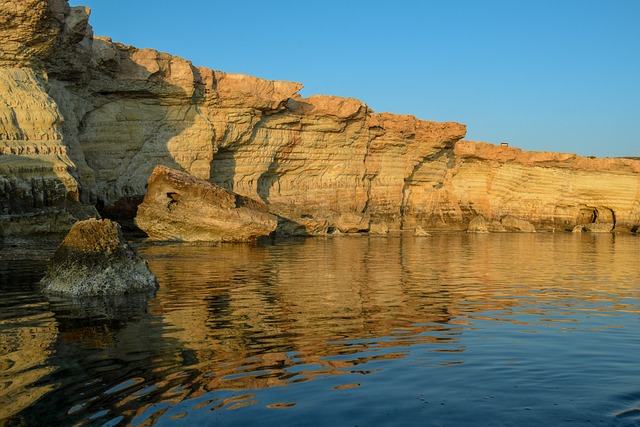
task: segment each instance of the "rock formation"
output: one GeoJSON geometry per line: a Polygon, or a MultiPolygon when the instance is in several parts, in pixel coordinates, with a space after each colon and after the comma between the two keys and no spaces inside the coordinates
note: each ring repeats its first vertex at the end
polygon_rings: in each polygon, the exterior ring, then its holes
{"type": "Polygon", "coordinates": [[[588,230],[601,230],[635,231],[640,221],[640,162],[629,159],[594,159],[560,153],[526,152],[519,149],[469,141],[459,141],[443,161],[450,165],[436,178],[431,181],[431,190],[419,205],[422,211],[419,215],[429,228],[451,229],[456,224],[463,224],[480,215],[486,223],[487,231],[534,231],[533,227],[538,230],[557,231],[571,230],[577,225],[588,230]]]}
{"type": "Polygon", "coordinates": [[[157,288],[157,282],[154,275],[150,272],[145,261],[134,252],[124,240],[118,224],[109,220],[100,220],[91,219],[78,222],[73,226],[58,248],[41,283],[45,292],[75,296],[119,295],[151,291],[157,288]]]}
{"type": "Polygon", "coordinates": [[[204,180],[196,178],[189,174],[171,169],[164,166],[157,166],[149,179],[147,192],[143,202],[139,207],[135,222],[152,240],[197,241],[238,242],[251,241],[275,232],[278,222],[276,217],[268,212],[267,206],[263,202],[244,197],[204,180]]]}
{"type": "Polygon", "coordinates": [[[418,120],[411,116],[376,113],[356,99],[327,96],[300,97],[300,83],[272,81],[196,67],[186,60],[150,49],[139,49],[93,36],[86,7],[69,7],[65,0],[7,0],[0,4],[0,230],[0,235],[64,230],[76,220],[96,215],[95,207],[107,216],[125,205],[133,216],[135,205],[145,194],[148,179],[156,165],[163,165],[192,174],[241,195],[264,202],[280,219],[280,233],[314,235],[335,232],[368,232],[384,234],[390,230],[466,230],[472,218],[483,216],[489,229],[530,231],[524,220],[539,230],[563,230],[605,222],[621,231],[640,227],[640,161],[632,159],[588,159],[569,154],[528,153],[512,148],[460,140],[465,136],[465,125],[418,120]]]}

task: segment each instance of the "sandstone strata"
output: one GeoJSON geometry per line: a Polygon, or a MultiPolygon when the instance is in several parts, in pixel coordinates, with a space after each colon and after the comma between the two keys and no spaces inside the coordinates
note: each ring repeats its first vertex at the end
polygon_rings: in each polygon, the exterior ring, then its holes
{"type": "Polygon", "coordinates": [[[431,189],[413,217],[421,218],[430,228],[449,229],[468,224],[475,227],[481,221],[473,218],[481,217],[488,231],[533,231],[532,226],[539,230],[556,231],[571,230],[577,225],[588,230],[624,231],[635,230],[640,222],[640,162],[629,159],[593,159],[562,153],[526,152],[519,149],[469,141],[460,141],[443,159],[449,166],[437,177],[430,182],[431,189]]]}
{"type": "Polygon", "coordinates": [[[138,49],[92,35],[86,7],[69,7],[65,0],[17,0],[0,3],[0,147],[0,234],[6,235],[65,229],[77,219],[96,215],[94,206],[107,215],[126,205],[134,213],[133,201],[141,200],[154,167],[159,164],[190,173],[243,196],[262,201],[279,217],[281,233],[313,235],[337,232],[370,232],[383,234],[391,230],[466,230],[474,217],[483,216],[489,231],[530,231],[530,227],[513,221],[526,221],[538,230],[563,230],[600,222],[610,223],[617,230],[637,229],[640,224],[639,161],[631,159],[588,159],[569,154],[527,153],[512,148],[462,141],[465,125],[420,120],[411,116],[377,113],[356,99],[327,96],[300,97],[300,83],[270,81],[193,66],[189,61],[150,49],[138,49]]]}
{"type": "Polygon", "coordinates": [[[149,179],[148,190],[143,202],[139,207],[135,222],[153,240],[236,242],[250,241],[275,232],[278,222],[276,217],[268,212],[267,206],[263,203],[231,192],[207,181],[196,178],[191,175],[162,166],[157,166],[149,179]]]}
{"type": "Polygon", "coordinates": [[[76,222],[58,248],[41,283],[45,292],[75,296],[119,295],[156,290],[157,284],[155,277],[149,270],[145,261],[134,252],[124,240],[118,224],[109,220],[90,220],[76,222]]]}

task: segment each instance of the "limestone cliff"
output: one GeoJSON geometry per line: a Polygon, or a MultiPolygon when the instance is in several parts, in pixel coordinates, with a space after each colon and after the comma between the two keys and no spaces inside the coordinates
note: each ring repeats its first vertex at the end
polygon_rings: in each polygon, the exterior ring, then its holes
{"type": "MultiPolygon", "coordinates": [[[[600,159],[580,157],[574,154],[541,152],[528,152],[515,148],[470,141],[460,141],[437,162],[446,163],[438,174],[432,172],[418,185],[412,187],[410,204],[412,211],[407,217],[412,221],[431,228],[450,229],[463,229],[470,220],[479,216],[486,221],[488,231],[502,231],[524,227],[514,223],[514,218],[524,219],[540,230],[557,231],[570,230],[577,225],[593,231],[597,228],[622,231],[636,231],[640,220],[640,162],[630,159],[600,159]]],[[[433,163],[430,170],[438,170],[433,163]]]]}
{"type": "Polygon", "coordinates": [[[106,213],[128,206],[131,218],[146,191],[147,180],[157,164],[178,169],[242,195],[265,202],[281,220],[281,231],[291,234],[316,234],[367,231],[378,233],[402,229],[465,230],[472,219],[481,216],[493,230],[508,229],[502,222],[526,220],[539,229],[563,229],[600,221],[632,229],[640,224],[638,160],[586,159],[571,155],[525,153],[461,141],[465,134],[465,125],[418,120],[414,117],[374,112],[359,100],[326,96],[300,97],[300,83],[280,82],[196,67],[184,59],[149,49],[138,49],[93,36],[86,7],[69,7],[65,0],[7,0],[0,7],[0,235],[64,230],[79,218],[97,215],[93,206],[106,213]]]}

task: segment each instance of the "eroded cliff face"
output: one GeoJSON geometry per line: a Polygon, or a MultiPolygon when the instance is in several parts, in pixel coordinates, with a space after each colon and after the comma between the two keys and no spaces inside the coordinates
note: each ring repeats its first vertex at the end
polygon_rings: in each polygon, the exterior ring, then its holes
{"type": "Polygon", "coordinates": [[[87,194],[95,184],[92,170],[86,166],[83,154],[79,148],[74,125],[75,116],[66,113],[70,106],[56,99],[60,82],[51,76],[62,73],[71,79],[86,74],[85,64],[90,56],[91,29],[87,24],[88,10],[82,7],[70,8],[65,0],[9,0],[0,3],[0,38],[2,45],[0,52],[0,235],[17,235],[41,232],[66,232],[77,219],[97,215],[91,199],[87,194]]]}
{"type": "Polygon", "coordinates": [[[459,141],[452,150],[445,152],[439,160],[433,163],[418,185],[412,187],[408,218],[415,223],[434,229],[465,229],[472,220],[479,219],[486,223],[487,231],[514,231],[522,226],[515,223],[514,219],[526,220],[538,230],[556,231],[571,230],[578,226],[588,231],[636,231],[640,220],[640,161],[622,158],[604,159],[587,158],[565,153],[528,152],[515,148],[470,141],[459,141]],[[436,173],[438,163],[448,165],[436,173]]]}
{"type": "Polygon", "coordinates": [[[536,154],[506,155],[496,147],[460,141],[466,130],[463,124],[422,121],[410,116],[374,112],[359,100],[326,96],[300,97],[300,83],[271,81],[197,67],[183,59],[149,49],[138,49],[93,36],[86,7],[69,7],[65,0],[15,0],[0,4],[0,66],[0,235],[67,230],[76,219],[97,215],[94,206],[107,213],[128,206],[131,215],[146,192],[147,181],[155,166],[163,165],[190,173],[239,194],[265,202],[279,218],[279,231],[285,234],[315,234],[368,231],[376,233],[421,227],[428,229],[465,230],[471,220],[480,216],[495,230],[506,216],[531,222],[536,228],[562,229],[585,223],[607,219],[631,229],[640,224],[638,163],[631,160],[589,160],[570,155],[536,154]],[[545,161],[523,161],[526,156],[548,157],[545,161]]]}

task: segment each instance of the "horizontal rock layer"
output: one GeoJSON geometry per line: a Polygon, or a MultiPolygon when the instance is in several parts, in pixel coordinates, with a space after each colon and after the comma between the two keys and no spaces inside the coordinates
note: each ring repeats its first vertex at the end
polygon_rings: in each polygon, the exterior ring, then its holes
{"type": "Polygon", "coordinates": [[[368,231],[378,233],[402,229],[466,230],[471,219],[481,216],[492,230],[529,230],[519,220],[532,224],[536,229],[557,230],[604,221],[620,229],[635,229],[640,223],[638,160],[626,159],[589,159],[567,154],[528,153],[506,147],[463,141],[465,125],[418,120],[414,117],[375,112],[356,99],[327,96],[300,97],[300,83],[270,81],[193,66],[189,61],[150,49],[138,49],[93,36],[86,7],[69,7],[65,0],[24,0],[4,2],[0,7],[2,21],[0,59],[0,235],[34,232],[62,230],[76,219],[94,215],[93,206],[106,213],[144,197],[149,176],[158,164],[178,169],[249,198],[263,201],[281,219],[280,230],[288,234],[315,234],[368,231]]]}
{"type": "Polygon", "coordinates": [[[527,152],[519,149],[469,141],[460,141],[438,161],[447,165],[438,176],[432,175],[411,189],[410,198],[418,197],[419,201],[409,200],[412,211],[407,217],[413,222],[432,229],[465,229],[469,221],[478,216],[486,220],[490,231],[518,231],[513,218],[526,220],[540,230],[556,231],[571,230],[575,225],[610,224],[609,229],[636,230],[640,221],[640,161],[629,159],[593,159],[563,153],[527,152]]]}

